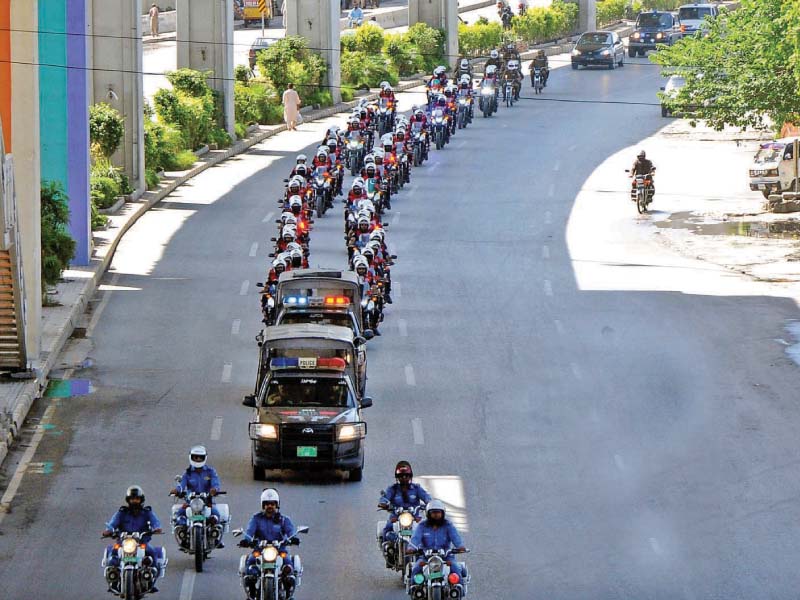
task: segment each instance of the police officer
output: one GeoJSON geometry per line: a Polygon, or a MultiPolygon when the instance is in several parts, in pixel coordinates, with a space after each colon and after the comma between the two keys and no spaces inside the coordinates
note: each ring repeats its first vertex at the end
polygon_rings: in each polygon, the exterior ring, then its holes
{"type": "MultiPolygon", "coordinates": [[[[466,579],[466,568],[462,569],[460,565],[454,558],[453,550],[460,552],[467,551],[456,527],[446,518],[446,511],[444,503],[439,500],[435,499],[429,502],[426,507],[426,518],[416,528],[409,543],[410,547],[408,553],[420,553],[426,550],[442,550],[448,553],[444,559],[450,563],[451,572],[457,573],[462,579],[466,579]]],[[[424,557],[417,561],[412,571],[412,577],[421,572],[425,562],[424,557]]]]}
{"type": "MultiPolygon", "coordinates": [[[[207,452],[205,446],[193,446],[190,451],[190,464],[183,474],[181,480],[175,488],[169,494],[183,497],[191,493],[198,494],[206,493],[213,497],[217,495],[221,487],[221,482],[215,469],[207,464],[207,452]]],[[[178,526],[185,527],[187,523],[186,518],[186,504],[175,514],[178,526]]],[[[220,514],[216,506],[212,505],[211,510],[212,518],[219,524],[220,514]]],[[[222,533],[217,543],[217,548],[225,548],[222,539],[222,533]]],[[[186,538],[182,535],[181,540],[186,538]]]]}
{"type": "MultiPolygon", "coordinates": [[[[122,532],[143,534],[140,539],[146,546],[145,550],[146,562],[149,558],[149,566],[156,565],[160,577],[163,573],[163,548],[150,546],[150,541],[153,534],[159,534],[163,532],[159,519],[150,506],[144,506],[145,496],[141,486],[131,485],[126,491],[125,501],[126,505],[119,508],[106,525],[106,529],[102,533],[102,537],[112,537],[115,533],[122,532]]],[[[108,565],[112,567],[119,567],[118,558],[110,554],[114,546],[107,546],[108,565]]],[[[154,593],[158,591],[154,583],[150,590],[154,593]]]]}
{"type": "MultiPolygon", "coordinates": [[[[414,511],[419,507],[425,505],[431,501],[430,496],[422,486],[412,482],[413,471],[409,461],[398,461],[395,470],[395,476],[396,482],[382,491],[378,506],[391,511],[397,508],[402,508],[414,511]]],[[[394,553],[396,549],[392,543],[396,541],[397,537],[393,529],[393,524],[398,518],[392,514],[387,521],[382,533],[382,546],[386,560],[387,567],[391,567],[395,561],[394,553]]]]}

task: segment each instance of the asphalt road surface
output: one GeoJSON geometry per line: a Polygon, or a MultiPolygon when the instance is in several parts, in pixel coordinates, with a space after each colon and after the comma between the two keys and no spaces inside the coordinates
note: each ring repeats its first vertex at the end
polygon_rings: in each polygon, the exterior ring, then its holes
{"type": "MultiPolygon", "coordinates": [[[[398,577],[385,570],[374,540],[378,491],[389,483],[396,460],[409,459],[465,532],[474,598],[624,599],[794,598],[800,579],[798,441],[797,370],[774,341],[797,311],[794,301],[705,263],[676,258],[653,243],[649,217],[637,218],[624,174],[640,143],[664,124],[653,99],[660,82],[657,68],[640,59],[618,71],[556,69],[541,100],[528,99],[490,119],[480,118],[414,174],[387,217],[397,287],[380,337],[369,343],[369,431],[364,482],[350,484],[339,474],[285,475],[277,484],[284,512],[312,529],[299,549],[307,570],[296,598],[403,598],[398,577]]],[[[52,405],[52,420],[34,460],[45,466],[26,475],[0,530],[0,597],[68,600],[107,597],[100,569],[102,526],[122,502],[126,485],[139,482],[167,528],[172,477],[187,466],[189,446],[204,442],[228,492],[234,526],[243,526],[257,507],[262,484],[251,480],[247,423],[251,413],[239,401],[254,385],[259,314],[255,283],[264,276],[282,182],[299,150],[313,147],[329,122],[342,123],[342,116],[269,139],[249,153],[206,171],[143,217],[127,234],[105,279],[103,311],[91,332],[90,365],[72,374],[92,382],[93,394],[39,403],[39,412],[52,405]]],[[[240,553],[231,537],[197,577],[169,534],[161,538],[171,560],[159,598],[215,600],[242,597],[236,572],[240,553]]],[[[346,257],[338,209],[317,221],[311,245],[313,265],[344,267],[346,257]]],[[[668,156],[660,156],[658,194],[702,194],[726,183],[670,171],[668,156]]]]}

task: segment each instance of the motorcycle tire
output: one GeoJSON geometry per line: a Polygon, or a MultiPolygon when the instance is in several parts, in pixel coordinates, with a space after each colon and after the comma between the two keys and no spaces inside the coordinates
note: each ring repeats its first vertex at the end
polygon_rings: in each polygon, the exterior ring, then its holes
{"type": "Polygon", "coordinates": [[[419,147],[418,147],[414,149],[414,156],[413,163],[415,167],[417,167],[421,165],[421,152],[419,147]]]}
{"type": "Polygon", "coordinates": [[[442,136],[440,132],[438,132],[436,136],[436,149],[441,151],[443,144],[442,136]]]}
{"type": "Polygon", "coordinates": [[[429,599],[430,600],[442,600],[443,598],[443,591],[441,587],[434,587],[432,588],[431,589],[431,593],[429,599]]]}
{"type": "Polygon", "coordinates": [[[487,118],[491,116],[491,111],[488,106],[484,106],[482,111],[483,113],[484,118],[487,118]]]}
{"type": "Polygon", "coordinates": [[[647,209],[646,204],[646,199],[642,194],[638,194],[636,199],[637,209],[638,213],[641,214],[645,213],[647,209]]]}
{"type": "Polygon", "coordinates": [[[261,589],[261,596],[262,600],[276,600],[278,597],[278,591],[276,588],[276,580],[267,578],[264,582],[261,589]]]}
{"type": "Polygon", "coordinates": [[[355,156],[351,156],[350,159],[350,168],[351,174],[352,176],[356,176],[357,172],[357,161],[355,156]]]}
{"type": "Polygon", "coordinates": [[[138,582],[135,570],[131,569],[124,572],[124,579],[123,583],[124,595],[124,600],[136,600],[140,597],[137,590],[138,582]]]}
{"type": "Polygon", "coordinates": [[[199,527],[193,528],[194,556],[195,571],[198,573],[203,573],[203,563],[205,556],[205,551],[203,543],[203,530],[199,527]]]}
{"type": "Polygon", "coordinates": [[[363,466],[357,468],[349,470],[348,476],[348,480],[352,482],[359,482],[363,480],[363,466]]]}

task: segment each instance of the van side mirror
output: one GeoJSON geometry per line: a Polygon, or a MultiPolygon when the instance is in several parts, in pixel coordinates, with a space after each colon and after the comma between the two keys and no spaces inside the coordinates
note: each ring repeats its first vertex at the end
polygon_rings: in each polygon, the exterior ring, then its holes
{"type": "Polygon", "coordinates": [[[367,341],[366,336],[356,336],[354,339],[354,345],[356,346],[360,346],[366,343],[367,341]]]}
{"type": "Polygon", "coordinates": [[[242,404],[247,407],[255,408],[256,406],[256,399],[255,395],[251,394],[247,395],[246,394],[243,398],[242,404]]]}
{"type": "Polygon", "coordinates": [[[373,400],[370,396],[366,396],[361,399],[361,400],[360,404],[361,408],[368,408],[373,406],[373,400]]]}
{"type": "Polygon", "coordinates": [[[369,329],[367,329],[363,331],[363,336],[366,341],[370,340],[374,338],[374,334],[373,330],[369,329]]]}

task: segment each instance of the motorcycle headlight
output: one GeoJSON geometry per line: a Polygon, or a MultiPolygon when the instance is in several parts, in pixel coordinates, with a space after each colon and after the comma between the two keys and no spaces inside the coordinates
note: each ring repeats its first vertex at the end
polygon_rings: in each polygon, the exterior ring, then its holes
{"type": "Polygon", "coordinates": [[[442,572],[443,568],[443,562],[440,556],[434,556],[429,559],[428,564],[429,568],[429,572],[434,573],[438,573],[442,572]]]}
{"type": "Polygon", "coordinates": [[[131,537],[125,539],[122,543],[122,549],[125,554],[133,554],[137,551],[138,544],[137,540],[131,537]]]}
{"type": "Polygon", "coordinates": [[[278,426],[274,424],[253,423],[251,427],[254,428],[252,432],[255,437],[266,440],[278,440],[278,426]]]}
{"type": "Polygon", "coordinates": [[[265,562],[276,562],[278,555],[278,549],[274,547],[270,546],[265,548],[262,555],[265,562]]]}
{"type": "Polygon", "coordinates": [[[400,515],[398,520],[402,528],[406,529],[412,526],[413,522],[414,522],[414,518],[412,514],[408,512],[404,512],[400,514],[400,515]]]}
{"type": "Polygon", "coordinates": [[[193,514],[197,515],[201,515],[205,508],[205,503],[202,498],[196,497],[191,500],[190,504],[190,508],[193,514]]]}
{"type": "Polygon", "coordinates": [[[353,423],[351,424],[343,424],[339,426],[337,433],[337,441],[343,442],[344,441],[350,441],[363,438],[365,435],[365,423],[353,423]]]}

